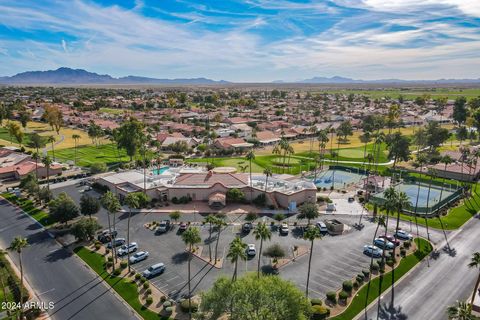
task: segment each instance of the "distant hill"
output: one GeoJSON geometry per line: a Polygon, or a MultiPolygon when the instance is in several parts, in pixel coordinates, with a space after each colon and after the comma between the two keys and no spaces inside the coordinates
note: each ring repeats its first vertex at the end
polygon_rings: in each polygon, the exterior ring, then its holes
{"type": "Polygon", "coordinates": [[[0,83],[7,84],[225,84],[229,82],[225,81],[217,81],[205,78],[179,79],[160,79],[135,76],[130,76],[118,78],[115,78],[107,74],[102,75],[81,69],[74,69],[62,67],[55,70],[41,71],[31,71],[19,73],[13,76],[7,77],[0,77],[0,83]]]}
{"type": "MultiPolygon", "coordinates": [[[[338,76],[327,78],[329,77],[315,77],[294,82],[296,83],[317,84],[349,84],[347,83],[356,84],[372,84],[379,83],[377,84],[396,83],[432,83],[445,84],[452,83],[450,84],[461,83],[480,83],[480,79],[449,79],[427,80],[411,80],[391,79],[369,80],[364,80],[347,78],[338,76]]],[[[277,80],[277,83],[286,83],[280,80],[277,80]]]]}

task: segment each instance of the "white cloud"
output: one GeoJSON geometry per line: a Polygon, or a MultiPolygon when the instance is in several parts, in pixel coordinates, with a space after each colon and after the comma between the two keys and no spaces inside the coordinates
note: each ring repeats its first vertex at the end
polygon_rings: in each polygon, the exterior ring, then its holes
{"type": "MultiPolygon", "coordinates": [[[[37,3],[27,6],[0,4],[0,20],[5,26],[26,31],[44,31],[71,35],[67,42],[63,39],[54,42],[26,41],[21,39],[5,40],[0,39],[0,48],[8,48],[8,55],[0,66],[0,74],[11,74],[19,71],[70,66],[120,76],[131,74],[160,77],[187,77],[204,76],[213,78],[240,81],[268,81],[284,77],[288,80],[321,75],[341,75],[367,79],[396,77],[409,79],[452,77],[477,77],[480,69],[480,36],[478,30],[460,26],[447,22],[427,22],[423,16],[415,14],[395,15],[394,10],[406,11],[404,3],[409,3],[416,8],[420,7],[411,0],[388,1],[364,0],[363,7],[368,6],[377,13],[354,17],[344,17],[332,27],[326,31],[307,36],[295,31],[296,36],[271,43],[252,31],[271,22],[267,16],[246,16],[240,20],[232,19],[232,27],[227,30],[213,31],[204,28],[196,28],[196,24],[178,23],[142,16],[140,9],[143,3],[137,2],[137,8],[129,10],[116,6],[104,7],[79,0],[67,3],[59,2],[54,6],[42,7],[37,3]],[[412,30],[392,31],[388,28],[394,25],[411,26],[412,30]],[[380,26],[366,28],[362,26],[372,21],[378,22],[380,26]],[[385,15],[378,11],[392,11],[385,15]],[[61,40],[62,49],[57,45],[61,40]]],[[[249,3],[266,8],[281,7],[287,10],[294,8],[302,10],[323,10],[321,6],[310,3],[301,4],[288,1],[274,1],[256,0],[249,3]]],[[[185,13],[184,17],[194,19],[211,19],[196,13],[185,13]]],[[[451,2],[455,0],[428,0],[428,3],[451,2]]],[[[464,9],[474,13],[475,6],[464,9]]],[[[285,23],[285,28],[296,28],[285,23]]],[[[343,4],[354,1],[344,0],[343,4]]]]}
{"type": "Polygon", "coordinates": [[[63,39],[62,38],[61,43],[62,47],[64,51],[64,52],[68,52],[67,42],[63,39]]]}

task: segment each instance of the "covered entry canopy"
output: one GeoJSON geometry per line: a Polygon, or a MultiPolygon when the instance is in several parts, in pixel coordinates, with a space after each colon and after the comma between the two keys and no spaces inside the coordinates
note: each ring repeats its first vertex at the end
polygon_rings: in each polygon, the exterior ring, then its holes
{"type": "Polygon", "coordinates": [[[215,193],[210,194],[208,198],[208,203],[210,207],[215,208],[220,208],[225,206],[226,204],[226,195],[223,193],[219,192],[215,192],[215,193]]]}

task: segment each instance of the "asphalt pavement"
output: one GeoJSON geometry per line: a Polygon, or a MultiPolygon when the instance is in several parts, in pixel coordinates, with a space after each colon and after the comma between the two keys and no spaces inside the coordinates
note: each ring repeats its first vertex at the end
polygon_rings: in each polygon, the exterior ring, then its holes
{"type": "MultiPolygon", "coordinates": [[[[466,266],[470,261],[473,252],[479,251],[478,239],[480,238],[480,222],[478,218],[473,218],[460,229],[448,235],[451,252],[443,250],[446,242],[441,241],[438,250],[429,261],[424,260],[415,271],[411,273],[395,287],[394,306],[390,305],[391,293],[383,295],[381,301],[381,306],[378,319],[425,320],[438,320],[447,319],[446,308],[457,301],[464,301],[470,297],[478,274],[478,270],[470,269],[466,266]]],[[[377,319],[377,304],[373,304],[368,311],[366,319],[377,319]]],[[[363,315],[356,319],[365,319],[363,315]]]]}
{"type": "MultiPolygon", "coordinates": [[[[40,301],[46,305],[50,302],[54,302],[54,308],[47,311],[52,319],[64,320],[121,319],[136,319],[137,317],[110,291],[111,289],[76,256],[60,245],[39,225],[17,208],[0,198],[0,247],[7,248],[14,237],[21,236],[28,239],[29,245],[23,250],[22,258],[25,277],[36,293],[40,301]]],[[[18,255],[10,254],[13,261],[18,267],[18,255]]]]}

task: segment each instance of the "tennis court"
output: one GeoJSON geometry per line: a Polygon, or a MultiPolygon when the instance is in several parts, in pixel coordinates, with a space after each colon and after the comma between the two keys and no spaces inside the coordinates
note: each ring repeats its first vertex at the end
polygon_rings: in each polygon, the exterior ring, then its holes
{"type": "Polygon", "coordinates": [[[314,182],[317,187],[322,188],[324,187],[329,188],[332,186],[332,182],[334,179],[334,188],[343,188],[353,183],[358,183],[363,176],[360,174],[351,171],[337,170],[327,170],[320,173],[317,178],[314,182]]]}

